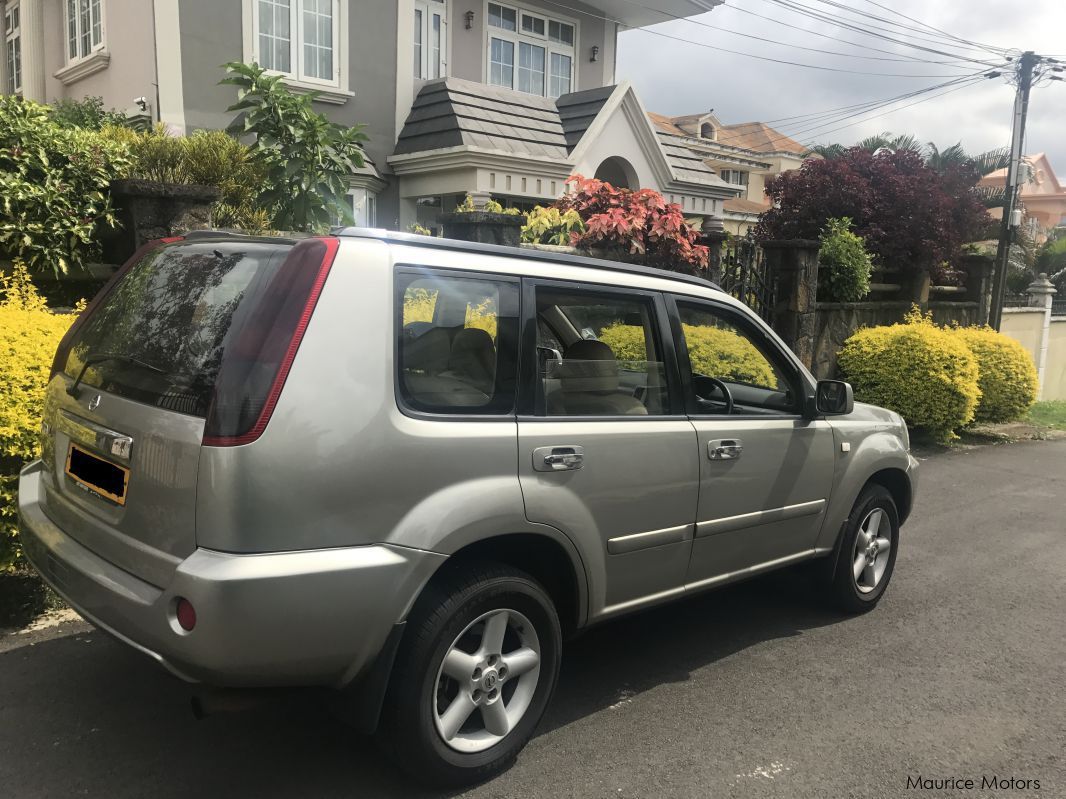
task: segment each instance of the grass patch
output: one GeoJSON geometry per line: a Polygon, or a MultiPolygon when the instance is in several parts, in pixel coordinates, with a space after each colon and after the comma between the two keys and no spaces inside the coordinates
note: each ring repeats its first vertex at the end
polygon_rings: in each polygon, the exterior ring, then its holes
{"type": "Polygon", "coordinates": [[[1035,425],[1058,430],[1066,430],[1066,400],[1036,402],[1032,407],[1029,414],[1029,421],[1035,425]]]}

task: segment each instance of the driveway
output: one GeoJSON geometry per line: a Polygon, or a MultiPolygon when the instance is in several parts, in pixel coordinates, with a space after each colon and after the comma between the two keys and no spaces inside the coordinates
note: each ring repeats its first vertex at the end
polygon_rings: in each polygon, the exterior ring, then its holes
{"type": "MultiPolygon", "coordinates": [[[[894,581],[879,609],[864,617],[843,619],[820,608],[801,571],[784,572],[594,629],[567,647],[559,692],[537,736],[509,773],[466,794],[475,797],[891,797],[942,793],[907,788],[907,778],[976,780],[977,789],[942,795],[982,796],[981,778],[1039,780],[1039,790],[1005,790],[1002,796],[1066,796],[1066,600],[1066,441],[991,446],[930,457],[923,465],[920,502],[905,529],[894,581]]],[[[422,795],[385,765],[366,741],[342,728],[317,707],[292,699],[241,713],[194,720],[188,709],[189,690],[143,657],[77,623],[53,638],[29,635],[0,642],[0,791],[10,797],[362,797],[422,795]]]]}

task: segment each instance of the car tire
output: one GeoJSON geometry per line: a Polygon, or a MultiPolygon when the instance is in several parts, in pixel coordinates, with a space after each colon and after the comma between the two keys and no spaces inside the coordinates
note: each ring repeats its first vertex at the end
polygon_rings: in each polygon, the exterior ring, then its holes
{"type": "Polygon", "coordinates": [[[844,526],[829,592],[831,601],[837,609],[850,614],[866,613],[876,607],[891,580],[898,550],[900,525],[897,507],[890,492],[880,484],[869,484],[861,492],[844,526]]]}
{"type": "Polygon", "coordinates": [[[562,641],[560,624],[554,604],[543,588],[531,577],[513,569],[493,564],[451,564],[425,588],[409,615],[407,629],[398,651],[382,711],[380,740],[390,759],[417,780],[439,787],[460,787],[485,781],[509,766],[527,743],[548,706],[558,678],[562,641]]]}

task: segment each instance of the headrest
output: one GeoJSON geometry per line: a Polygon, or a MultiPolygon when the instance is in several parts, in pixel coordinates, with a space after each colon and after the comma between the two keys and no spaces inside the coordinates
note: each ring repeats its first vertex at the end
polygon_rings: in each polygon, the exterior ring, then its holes
{"type": "Polygon", "coordinates": [[[496,354],[491,335],[481,328],[465,328],[457,332],[452,343],[449,361],[449,370],[469,377],[478,382],[487,382],[490,386],[494,378],[496,354]]]}
{"type": "Polygon", "coordinates": [[[451,344],[448,332],[445,328],[434,327],[415,338],[403,340],[404,368],[417,370],[428,373],[438,373],[447,367],[451,351],[451,344]]]}
{"type": "Polygon", "coordinates": [[[579,340],[566,349],[563,360],[558,363],[553,376],[559,378],[561,390],[565,393],[584,392],[611,392],[617,390],[619,384],[618,367],[615,355],[608,345],[599,340],[579,340]]]}

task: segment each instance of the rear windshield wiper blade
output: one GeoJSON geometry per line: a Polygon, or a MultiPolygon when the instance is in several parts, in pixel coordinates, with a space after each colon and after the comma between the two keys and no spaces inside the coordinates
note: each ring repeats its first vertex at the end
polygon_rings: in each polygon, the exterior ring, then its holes
{"type": "Polygon", "coordinates": [[[138,359],[131,356],[114,354],[102,354],[97,356],[90,357],[85,360],[83,366],[72,385],[67,389],[67,393],[74,398],[78,398],[78,389],[86,372],[91,366],[108,361],[119,361],[132,364],[160,374],[166,374],[166,370],[138,359]]]}

